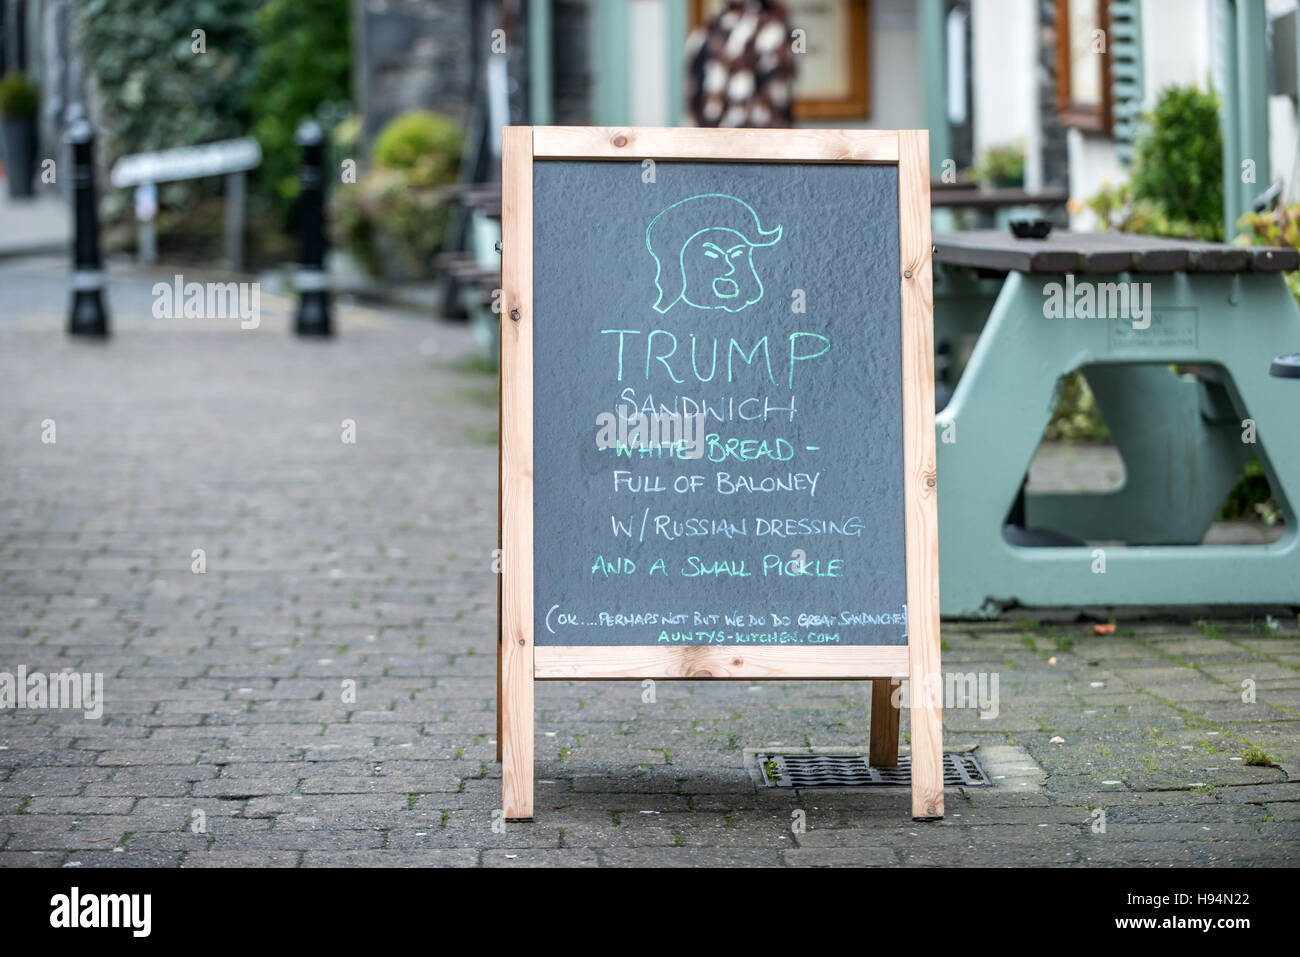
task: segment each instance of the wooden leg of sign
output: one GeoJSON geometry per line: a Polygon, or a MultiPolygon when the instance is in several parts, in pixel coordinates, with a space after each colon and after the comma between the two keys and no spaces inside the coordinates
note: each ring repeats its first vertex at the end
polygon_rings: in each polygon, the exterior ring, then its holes
{"type": "MultiPolygon", "coordinates": [[[[497,550],[495,558],[495,569],[497,581],[496,656],[496,761],[501,764],[503,755],[502,728],[502,576],[503,569],[502,558],[502,495],[503,479],[501,449],[499,444],[498,453],[498,529],[497,550]]],[[[503,411],[499,400],[499,423],[498,434],[501,434],[503,411]]]]}
{"type": "Polygon", "coordinates": [[[503,756],[503,722],[502,717],[503,713],[502,700],[502,653],[500,628],[498,623],[496,651],[496,751],[496,762],[501,764],[503,756]]]}
{"type": "Polygon", "coordinates": [[[502,265],[503,310],[501,317],[501,546],[502,572],[501,651],[501,730],[503,810],[506,820],[528,820],[533,818],[534,728],[533,462],[532,299],[532,206],[532,127],[506,127],[503,132],[502,203],[503,230],[502,265]]]}
{"type": "Polygon", "coordinates": [[[899,195],[904,405],[903,409],[908,583],[909,716],[912,771],[912,815],[914,819],[942,818],[944,811],[942,763],[942,680],[940,666],[937,492],[934,409],[932,256],[929,197],[930,182],[928,133],[924,131],[899,131],[899,195]]]}
{"type": "MultiPolygon", "coordinates": [[[[496,762],[501,763],[503,759],[503,712],[502,685],[503,663],[502,641],[503,629],[503,602],[502,583],[503,579],[502,544],[502,472],[500,447],[499,446],[498,465],[498,535],[496,559],[497,597],[496,642],[496,762]]],[[[499,436],[501,424],[501,413],[499,408],[499,436]]]]}
{"type": "Polygon", "coordinates": [[[937,654],[933,671],[918,671],[914,660],[909,685],[910,706],[909,711],[911,754],[912,815],[914,819],[935,819],[944,817],[943,761],[942,746],[942,682],[937,667],[937,654]]]}
{"type": "Polygon", "coordinates": [[[501,719],[503,802],[504,817],[508,820],[531,820],[533,815],[534,751],[534,719],[532,649],[531,644],[516,642],[503,644],[501,719]]]}
{"type": "MultiPolygon", "coordinates": [[[[503,510],[504,468],[503,447],[499,441],[498,448],[498,504],[497,547],[494,568],[497,581],[496,656],[496,760],[499,764],[503,761],[502,681],[503,587],[504,568],[503,553],[504,533],[503,510]]],[[[501,392],[499,388],[498,413],[498,436],[504,435],[505,410],[501,392]]],[[[498,349],[499,355],[498,370],[505,367],[506,362],[504,337],[499,337],[498,349]]]]}
{"type": "Polygon", "coordinates": [[[872,680],[872,703],[870,715],[870,741],[869,764],[874,767],[896,767],[898,762],[900,706],[895,702],[894,694],[902,682],[887,678],[878,678],[872,680]]]}

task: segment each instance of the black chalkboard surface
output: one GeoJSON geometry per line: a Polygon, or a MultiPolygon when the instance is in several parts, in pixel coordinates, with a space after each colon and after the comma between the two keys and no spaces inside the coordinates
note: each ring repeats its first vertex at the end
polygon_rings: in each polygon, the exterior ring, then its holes
{"type": "Polygon", "coordinates": [[[875,768],[899,764],[900,681],[908,679],[913,819],[943,817],[942,704],[940,670],[928,133],[916,130],[726,129],[627,127],[508,127],[503,130],[502,195],[500,546],[497,740],[505,820],[530,820],[534,812],[534,686],[536,681],[868,679],[872,682],[869,762],[875,768]]]}
{"type": "Polygon", "coordinates": [[[533,165],[533,513],[534,635],[537,646],[656,645],[661,647],[908,644],[900,320],[899,183],[896,165],[660,161],[657,165],[557,159],[533,165]]]}

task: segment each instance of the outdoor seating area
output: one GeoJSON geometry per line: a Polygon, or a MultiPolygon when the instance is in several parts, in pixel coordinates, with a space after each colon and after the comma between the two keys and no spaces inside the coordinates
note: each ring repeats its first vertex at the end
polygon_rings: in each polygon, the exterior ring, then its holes
{"type": "Polygon", "coordinates": [[[943,606],[946,615],[990,615],[1015,605],[1162,605],[1186,600],[1242,605],[1292,601],[1300,572],[1294,505],[1300,498],[1300,437],[1292,427],[1297,398],[1288,383],[1267,374],[1279,346],[1300,338],[1300,314],[1280,274],[1300,267],[1295,248],[1239,247],[1124,235],[1055,232],[1046,239],[1018,239],[1008,232],[988,231],[935,235],[936,344],[955,353],[964,336],[975,340],[947,406],[938,413],[943,606]],[[1062,378],[1083,369],[1126,468],[1123,486],[1113,491],[1082,495],[1021,493],[1027,468],[1052,413],[1062,378]],[[1286,513],[1286,530],[1278,541],[1262,546],[1204,546],[1200,545],[1247,460],[1258,454],[1275,497],[1286,513]],[[1019,502],[1019,521],[1007,520],[1019,502]]]}

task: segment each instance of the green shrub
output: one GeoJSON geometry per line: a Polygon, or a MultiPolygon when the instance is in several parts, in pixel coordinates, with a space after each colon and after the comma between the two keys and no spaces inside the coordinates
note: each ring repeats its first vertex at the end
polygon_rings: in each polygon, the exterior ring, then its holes
{"type": "MultiPolygon", "coordinates": [[[[97,94],[96,128],[101,134],[98,162],[109,167],[122,155],[252,135],[261,143],[263,164],[250,175],[249,226],[250,254],[280,255],[297,187],[296,169],[302,152],[292,139],[300,120],[313,115],[328,128],[331,116],[345,116],[350,74],[350,21],[348,0],[201,0],[189,4],[165,0],[81,0],[77,5],[77,37],[97,94]],[[202,29],[202,52],[195,51],[197,30],[202,29]]],[[[171,252],[190,235],[167,236],[167,223],[175,221],[181,233],[196,235],[210,225],[185,218],[220,206],[207,202],[222,189],[219,177],[160,185],[159,245],[171,252]]],[[[132,236],[130,192],[115,189],[105,196],[101,211],[111,232],[132,236]]]]}
{"type": "Polygon", "coordinates": [[[327,131],[347,114],[350,79],[350,20],[348,0],[269,0],[257,11],[252,23],[252,35],[256,45],[256,62],[246,100],[252,131],[262,148],[263,162],[256,175],[255,187],[266,196],[280,222],[287,224],[299,187],[297,172],[302,148],[294,141],[297,128],[305,118],[315,118],[327,131]]]}
{"type": "Polygon", "coordinates": [[[1105,185],[1084,204],[1097,215],[1103,229],[1114,229],[1120,232],[1207,241],[1220,241],[1222,237],[1222,223],[1209,224],[1171,218],[1165,209],[1151,200],[1135,200],[1130,182],[1115,186],[1105,185]]]}
{"type": "Polygon", "coordinates": [[[393,119],[381,131],[374,144],[374,162],[377,167],[405,171],[410,184],[420,186],[441,186],[454,182],[463,145],[463,134],[456,124],[442,115],[425,111],[411,111],[393,119]]]}
{"type": "Polygon", "coordinates": [[[1152,112],[1144,117],[1146,125],[1139,137],[1130,181],[1114,186],[1107,184],[1084,204],[1096,213],[1103,228],[1125,232],[1209,241],[1223,240],[1222,140],[1219,127],[1217,95],[1194,88],[1166,87],[1152,112]]]}
{"type": "Polygon", "coordinates": [[[1272,496],[1270,485],[1258,458],[1252,457],[1246,464],[1240,477],[1228,495],[1217,516],[1221,520],[1259,520],[1270,526],[1277,524],[1282,518],[1281,510],[1272,496]]]}
{"type": "Polygon", "coordinates": [[[999,187],[1016,188],[1023,187],[1025,178],[1025,153],[1022,147],[1014,145],[993,147],[985,151],[978,163],[967,173],[971,177],[981,183],[999,187]]]}
{"type": "MultiPolygon", "coordinates": [[[[166,0],[79,0],[77,25],[78,39],[87,70],[96,90],[98,107],[93,118],[98,135],[97,162],[108,168],[122,155],[197,144],[247,135],[245,102],[254,54],[251,24],[259,0],[231,0],[187,4],[166,0]],[[194,30],[203,29],[204,53],[195,53],[194,30]]],[[[201,198],[215,196],[222,185],[217,177],[161,184],[158,191],[161,208],[182,211],[197,209],[201,198]]],[[[101,207],[107,229],[120,225],[123,236],[133,234],[130,191],[114,190],[107,192],[101,207]]],[[[160,244],[168,249],[168,238],[160,224],[160,244]]]]}
{"type": "Polygon", "coordinates": [[[38,90],[22,72],[12,72],[0,79],[0,116],[8,118],[34,118],[38,111],[38,90]]]}
{"type": "Polygon", "coordinates": [[[437,113],[415,112],[396,117],[380,133],[374,144],[374,166],[358,183],[339,186],[331,199],[331,228],[336,243],[346,246],[371,273],[397,278],[426,276],[446,232],[447,214],[444,188],[455,182],[464,136],[453,122],[437,113]]]}
{"type": "Polygon", "coordinates": [[[1147,201],[1158,207],[1171,222],[1185,222],[1214,233],[1203,238],[1222,239],[1223,197],[1222,162],[1222,141],[1219,123],[1217,94],[1194,87],[1170,86],[1161,93],[1153,111],[1146,117],[1147,127],[1138,140],[1132,182],[1133,197],[1137,202],[1147,201]]]}
{"type": "Polygon", "coordinates": [[[1080,442],[1104,442],[1110,439],[1109,430],[1098,408],[1094,397],[1082,373],[1074,372],[1066,377],[1058,402],[1044,435],[1045,441],[1080,442]]]}
{"type": "Polygon", "coordinates": [[[1242,230],[1247,243],[1251,245],[1300,247],[1300,202],[1260,213],[1248,212],[1238,221],[1238,228],[1242,230]]]}
{"type": "Polygon", "coordinates": [[[195,144],[245,135],[247,127],[244,100],[250,81],[254,51],[251,23],[259,0],[227,0],[197,4],[202,10],[170,0],[81,0],[78,30],[87,67],[93,76],[102,106],[105,160],[110,163],[123,154],[195,144]],[[195,53],[193,31],[202,28],[205,53],[195,53]]]}
{"type": "MultiPolygon", "coordinates": [[[[1236,241],[1249,245],[1300,247],[1300,202],[1261,213],[1248,212],[1238,221],[1238,228],[1243,231],[1236,241]]],[[[1284,274],[1284,278],[1293,296],[1300,306],[1300,270],[1284,274]]]]}

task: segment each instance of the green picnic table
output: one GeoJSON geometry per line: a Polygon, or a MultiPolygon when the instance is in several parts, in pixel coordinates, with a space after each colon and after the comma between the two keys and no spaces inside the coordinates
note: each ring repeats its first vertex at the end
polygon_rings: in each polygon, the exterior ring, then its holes
{"type": "Polygon", "coordinates": [[[1005,230],[935,234],[935,337],[941,365],[959,366],[965,341],[975,343],[937,419],[941,606],[946,616],[984,617],[1011,606],[1243,604],[1300,604],[1300,551],[1296,506],[1300,502],[1300,383],[1278,371],[1278,355],[1300,347],[1300,314],[1281,273],[1300,268],[1300,253],[1290,248],[1240,247],[1124,234],[1055,232],[1043,239],[1020,239],[1005,230]],[[1126,468],[1123,486],[1106,492],[1074,494],[1025,492],[1026,472],[1056,406],[1065,375],[1083,370],[1126,468]],[[1258,457],[1286,521],[1281,539],[1266,545],[1201,545],[1218,511],[1251,455],[1258,457]]]}

